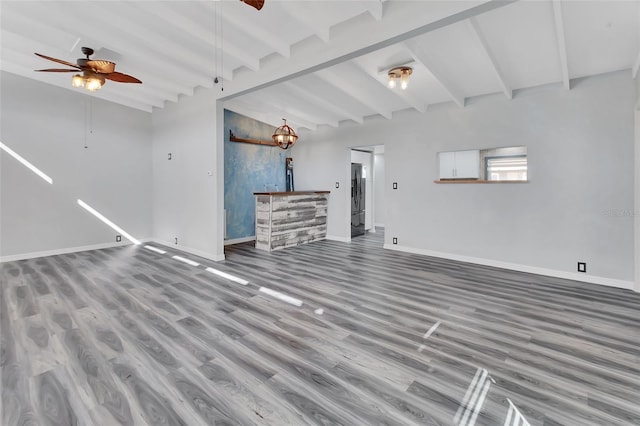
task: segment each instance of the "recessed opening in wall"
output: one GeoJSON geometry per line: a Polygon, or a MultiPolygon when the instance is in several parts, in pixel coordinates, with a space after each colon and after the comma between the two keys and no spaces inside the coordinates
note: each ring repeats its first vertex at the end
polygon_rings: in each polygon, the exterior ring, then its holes
{"type": "Polygon", "coordinates": [[[528,181],[527,146],[508,147],[441,152],[437,153],[439,172],[439,179],[434,182],[438,183],[515,183],[528,181]]]}

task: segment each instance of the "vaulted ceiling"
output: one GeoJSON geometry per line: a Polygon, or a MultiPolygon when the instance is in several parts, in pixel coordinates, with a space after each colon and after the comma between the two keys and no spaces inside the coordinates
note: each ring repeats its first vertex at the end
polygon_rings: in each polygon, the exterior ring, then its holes
{"type": "Polygon", "coordinates": [[[117,70],[140,78],[143,85],[109,82],[93,96],[145,111],[161,108],[183,96],[191,96],[198,86],[215,90],[229,109],[278,126],[283,116],[295,127],[314,129],[322,125],[337,126],[346,121],[361,123],[368,117],[378,115],[390,119],[394,112],[407,109],[426,111],[429,106],[450,101],[463,109],[469,98],[498,93],[510,100],[516,90],[550,83],[569,91],[573,79],[624,69],[635,77],[640,66],[640,1],[522,0],[518,1],[332,0],[267,0],[260,11],[236,0],[214,1],[45,1],[3,0],[0,4],[1,69],[71,90],[71,74],[33,72],[57,65],[35,56],[35,52],[73,62],[82,55],[79,48],[86,45],[96,50],[95,58],[117,62],[117,70]],[[407,90],[387,88],[387,70],[402,64],[414,68],[407,90]]]}

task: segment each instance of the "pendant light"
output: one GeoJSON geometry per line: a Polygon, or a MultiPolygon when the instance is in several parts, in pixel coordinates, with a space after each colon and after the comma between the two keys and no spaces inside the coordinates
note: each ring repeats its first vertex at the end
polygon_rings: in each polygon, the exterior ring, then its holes
{"type": "Polygon", "coordinates": [[[286,150],[287,149],[295,144],[298,138],[295,132],[291,127],[286,124],[286,119],[283,118],[283,125],[277,128],[272,136],[274,142],[276,142],[279,147],[286,150]]]}

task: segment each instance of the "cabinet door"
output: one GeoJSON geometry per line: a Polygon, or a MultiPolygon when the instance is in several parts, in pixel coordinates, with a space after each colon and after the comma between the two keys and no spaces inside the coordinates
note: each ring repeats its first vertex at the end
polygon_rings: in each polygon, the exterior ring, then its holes
{"type": "Polygon", "coordinates": [[[440,179],[451,179],[456,177],[455,174],[456,163],[455,152],[438,152],[439,168],[439,175],[440,179]]]}
{"type": "Polygon", "coordinates": [[[479,150],[469,150],[465,151],[455,151],[455,177],[461,179],[471,178],[476,179],[480,177],[480,161],[479,150]]]}

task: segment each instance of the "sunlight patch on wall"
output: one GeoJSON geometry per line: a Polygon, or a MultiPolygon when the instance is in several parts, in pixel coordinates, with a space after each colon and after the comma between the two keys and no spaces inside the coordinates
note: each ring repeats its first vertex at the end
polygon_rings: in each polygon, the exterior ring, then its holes
{"type": "Polygon", "coordinates": [[[47,175],[39,169],[24,158],[11,149],[1,142],[0,143],[0,149],[1,149],[10,155],[26,167],[44,180],[50,184],[54,183],[53,182],[52,178],[47,175]]]}
{"type": "Polygon", "coordinates": [[[113,229],[126,238],[134,244],[139,245],[140,241],[136,239],[111,221],[96,210],[81,200],[79,198],[77,201],[79,205],[99,219],[113,229]]]}

